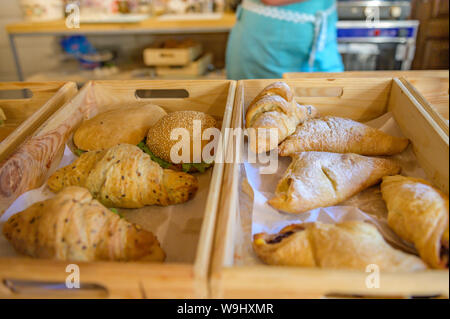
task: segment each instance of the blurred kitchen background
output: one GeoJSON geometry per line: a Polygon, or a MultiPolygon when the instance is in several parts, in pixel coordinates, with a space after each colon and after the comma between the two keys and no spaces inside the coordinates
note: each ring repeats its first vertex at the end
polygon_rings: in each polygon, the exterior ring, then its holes
{"type": "MultiPolygon", "coordinates": [[[[81,83],[91,79],[225,78],[225,53],[228,34],[235,21],[234,12],[240,0],[131,0],[127,1],[111,0],[0,0],[0,81],[27,80],[33,81],[72,80],[81,83]],[[81,29],[68,29],[65,24],[66,5],[74,4],[81,8],[81,29]]],[[[347,71],[358,70],[449,69],[449,0],[363,0],[340,0],[338,4],[339,19],[338,28],[339,48],[347,71]],[[368,19],[375,22],[367,24],[368,19]]]]}

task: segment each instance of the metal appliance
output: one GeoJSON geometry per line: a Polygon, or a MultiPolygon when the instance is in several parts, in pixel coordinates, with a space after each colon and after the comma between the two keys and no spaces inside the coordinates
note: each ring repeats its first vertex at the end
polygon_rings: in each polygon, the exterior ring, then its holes
{"type": "Polygon", "coordinates": [[[343,59],[345,70],[349,71],[392,70],[409,70],[414,58],[419,21],[407,20],[411,12],[411,1],[373,0],[338,0],[338,7],[339,21],[337,26],[338,32],[339,51],[343,59]]]}
{"type": "Polygon", "coordinates": [[[382,0],[384,1],[376,0],[338,0],[338,15],[341,20],[364,20],[368,17],[375,14],[382,20],[405,20],[411,15],[411,4],[409,0],[382,0]]]}

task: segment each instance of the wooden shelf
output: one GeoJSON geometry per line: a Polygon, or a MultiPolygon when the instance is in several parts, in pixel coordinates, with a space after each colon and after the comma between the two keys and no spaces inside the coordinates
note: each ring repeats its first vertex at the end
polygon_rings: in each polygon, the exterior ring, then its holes
{"type": "Polygon", "coordinates": [[[107,33],[193,33],[228,32],[234,25],[236,21],[235,15],[230,13],[226,13],[220,19],[208,20],[209,19],[202,20],[170,21],[159,20],[155,17],[136,23],[87,23],[81,24],[80,28],[76,29],[70,29],[66,27],[64,20],[44,22],[23,22],[6,25],[6,30],[9,34],[20,35],[59,34],[75,34],[98,33],[102,34],[107,33]]]}

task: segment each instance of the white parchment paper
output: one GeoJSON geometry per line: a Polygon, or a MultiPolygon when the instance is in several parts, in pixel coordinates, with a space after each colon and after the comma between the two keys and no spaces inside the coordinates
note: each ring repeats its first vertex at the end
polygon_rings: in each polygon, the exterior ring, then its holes
{"type": "MultiPolygon", "coordinates": [[[[264,175],[258,173],[261,165],[248,163],[244,158],[244,164],[241,168],[241,187],[239,205],[238,229],[242,229],[243,234],[235,238],[235,265],[261,264],[261,262],[254,253],[251,244],[253,235],[260,232],[277,233],[285,226],[295,223],[315,222],[334,223],[353,220],[366,221],[375,225],[387,241],[396,247],[415,254],[415,248],[401,239],[387,226],[387,208],[382,198],[379,185],[367,189],[337,206],[317,209],[301,214],[290,214],[281,212],[270,206],[267,202],[274,194],[277,184],[291,162],[291,157],[279,157],[279,165],[276,174],[264,175]]],[[[405,151],[400,154],[390,157],[398,162],[402,168],[402,175],[422,178],[426,179],[426,174],[419,165],[410,145],[405,151]]],[[[394,136],[403,137],[402,133],[391,114],[387,113],[382,116],[365,124],[381,130],[394,136]]],[[[243,156],[247,156],[245,151],[243,156]]]]}
{"type": "MultiPolygon", "coordinates": [[[[173,262],[192,263],[195,259],[199,236],[202,224],[205,207],[209,191],[209,186],[212,174],[212,169],[209,169],[205,174],[195,174],[199,182],[199,188],[194,198],[186,203],[166,207],[150,206],[139,209],[118,209],[123,215],[126,220],[138,224],[144,229],[151,231],[156,235],[167,255],[166,262],[173,262]]],[[[0,229],[2,229],[4,224],[11,216],[24,210],[28,207],[37,202],[51,198],[56,195],[44,184],[42,187],[32,190],[21,195],[8,209],[0,219],[0,229]]],[[[5,257],[14,257],[18,256],[12,246],[3,235],[0,235],[0,256],[5,257]]],[[[72,163],[77,157],[72,152],[70,148],[66,145],[64,155],[58,169],[66,166],[72,163]]]]}

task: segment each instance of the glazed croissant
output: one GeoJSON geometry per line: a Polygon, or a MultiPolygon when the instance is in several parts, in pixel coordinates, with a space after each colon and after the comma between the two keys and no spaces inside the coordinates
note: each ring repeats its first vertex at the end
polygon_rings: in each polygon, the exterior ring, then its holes
{"type": "Polygon", "coordinates": [[[5,236],[19,253],[37,258],[77,261],[149,261],[162,262],[165,258],[165,254],[155,236],[150,232],[143,230],[138,226],[127,222],[92,198],[91,194],[86,189],[78,187],[68,187],[51,199],[34,204],[24,211],[12,216],[4,225],[3,232],[5,236]]]}
{"type": "Polygon", "coordinates": [[[275,197],[269,200],[269,204],[275,208],[290,213],[302,213],[317,208],[335,205],[345,200],[367,188],[380,182],[383,176],[398,174],[401,167],[392,160],[364,156],[353,154],[342,154],[322,152],[305,152],[292,155],[292,162],[277,186],[275,193],[275,197]]]}
{"type": "Polygon", "coordinates": [[[341,153],[352,153],[369,156],[390,155],[402,152],[409,144],[408,139],[395,137],[389,135],[381,131],[350,119],[326,116],[322,118],[309,120],[298,126],[294,134],[287,138],[279,147],[279,154],[282,156],[288,156],[297,152],[314,151],[341,153]]]}
{"type": "Polygon", "coordinates": [[[163,169],[136,146],[128,144],[120,144],[106,151],[97,151],[84,153],[74,163],[55,172],[48,181],[48,186],[52,191],[57,192],[68,186],[79,186],[86,187],[92,195],[107,207],[140,208],[149,205],[156,205],[165,206],[183,203],[192,198],[198,189],[198,182],[195,177],[186,173],[163,169]]]}
{"type": "Polygon", "coordinates": [[[295,132],[297,125],[307,119],[317,116],[317,110],[312,106],[308,106],[300,105],[294,101],[294,97],[292,92],[288,85],[283,82],[276,82],[267,87],[255,98],[247,109],[246,118],[246,128],[254,128],[256,131],[254,136],[250,135],[250,146],[252,151],[256,153],[260,153],[269,151],[274,148],[270,143],[269,129],[278,129],[278,136],[277,145],[295,132]],[[266,132],[262,131],[258,131],[258,129],[266,129],[266,132]]]}
{"type": "Polygon", "coordinates": [[[401,176],[391,176],[383,178],[381,189],[383,198],[386,202],[388,210],[388,224],[400,237],[414,244],[422,259],[430,266],[434,268],[448,268],[449,256],[449,203],[448,196],[432,186],[429,182],[421,179],[401,176]]]}
{"type": "Polygon", "coordinates": [[[387,243],[374,225],[358,221],[350,221],[336,224],[325,224],[320,222],[301,224],[296,224],[285,227],[280,233],[273,235],[262,233],[254,235],[253,247],[258,256],[267,264],[274,265],[344,269],[366,270],[367,265],[376,264],[381,271],[391,271],[389,272],[423,270],[427,268],[420,258],[403,252],[392,247],[387,243]]]}

